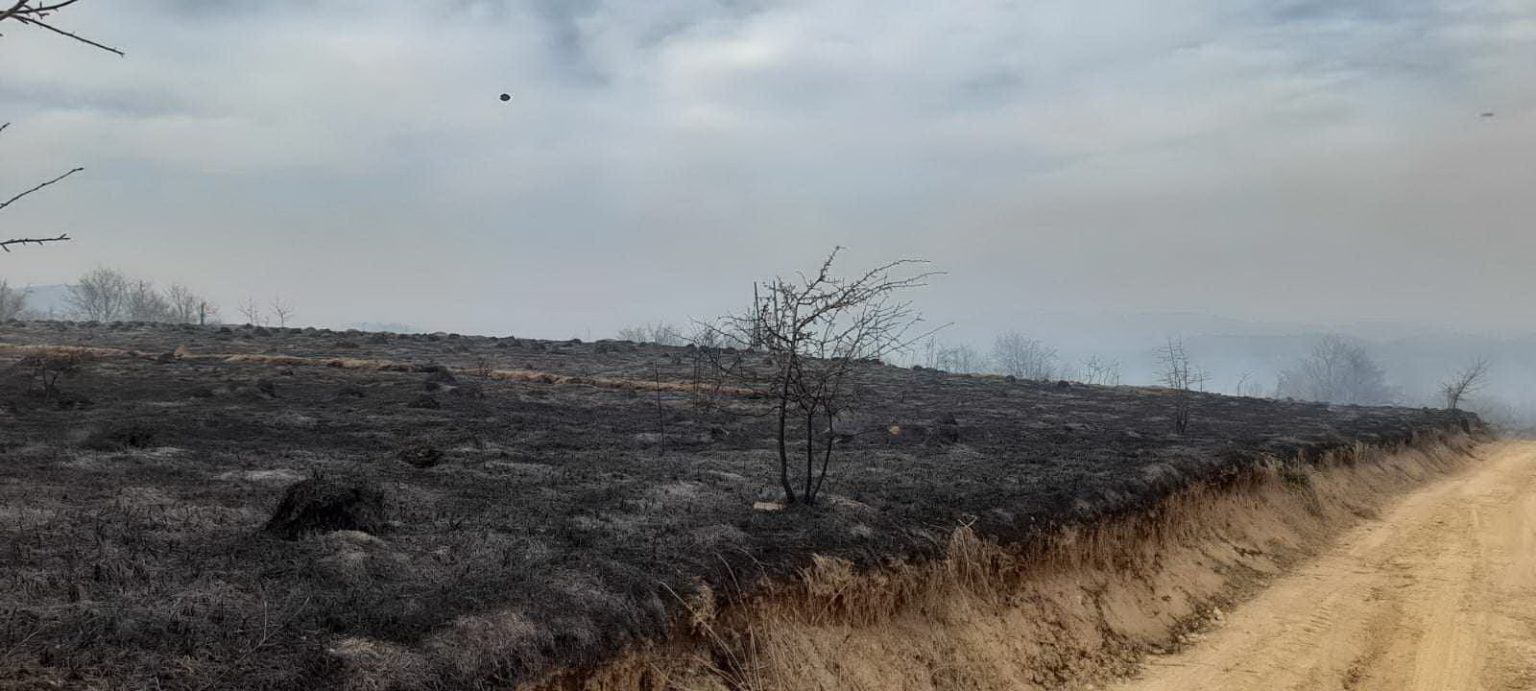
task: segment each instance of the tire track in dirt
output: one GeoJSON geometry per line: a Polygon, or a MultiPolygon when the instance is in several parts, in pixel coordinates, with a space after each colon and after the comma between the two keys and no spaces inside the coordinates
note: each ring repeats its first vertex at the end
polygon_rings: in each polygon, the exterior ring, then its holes
{"type": "Polygon", "coordinates": [[[1480,449],[1481,460],[1463,473],[1406,496],[1374,520],[1345,534],[1333,547],[1228,615],[1224,623],[1186,651],[1150,660],[1139,677],[1115,687],[1121,691],[1335,689],[1367,691],[1536,690],[1536,442],[1499,442],[1480,449]]]}

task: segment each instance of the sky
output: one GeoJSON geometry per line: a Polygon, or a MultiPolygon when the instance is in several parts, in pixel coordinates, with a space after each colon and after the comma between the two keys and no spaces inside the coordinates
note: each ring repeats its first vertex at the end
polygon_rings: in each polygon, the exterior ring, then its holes
{"type": "Polygon", "coordinates": [[[22,26],[0,31],[0,122],[0,192],[15,191],[76,165],[87,171],[0,214],[0,236],[70,233],[74,242],[0,254],[0,276],[15,285],[63,284],[96,265],[197,288],[225,307],[282,294],[305,324],[391,322],[433,331],[598,339],[634,323],[709,317],[744,306],[754,280],[811,268],[837,244],[850,271],[901,257],[927,258],[942,275],[914,298],[933,322],[953,322],[954,338],[977,342],[1066,314],[1110,323],[1140,313],[1196,314],[1266,323],[1427,325],[1455,331],[1536,332],[1536,269],[1536,2],[1170,0],[1165,2],[777,0],[317,0],[258,3],[203,0],[84,0],[56,17],[58,25],[124,49],[124,59],[22,26]]]}

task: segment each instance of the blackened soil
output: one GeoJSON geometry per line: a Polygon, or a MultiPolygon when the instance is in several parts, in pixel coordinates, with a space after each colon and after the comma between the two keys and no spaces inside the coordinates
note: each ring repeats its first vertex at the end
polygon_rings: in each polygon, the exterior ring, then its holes
{"type": "MultiPolygon", "coordinates": [[[[475,374],[501,368],[709,386],[696,351],[618,342],[578,343],[438,334],[405,336],[301,330],[32,322],[0,325],[0,343],[74,345],[171,352],[326,356],[446,365],[454,376],[162,358],[111,358],[85,363],[45,395],[30,370],[0,348],[0,688],[77,684],[116,688],[307,688],[339,686],[352,673],[337,641],[364,639],[410,654],[417,684],[447,688],[524,679],[553,667],[597,662],[636,637],[661,635],[683,596],[705,583],[726,594],[807,565],[812,554],[837,555],[864,566],[934,554],[960,523],[1000,540],[1022,540],[1052,526],[1143,508],[1181,486],[1238,475],[1266,455],[1309,458],[1357,442],[1390,445],[1458,429],[1462,421],[1446,413],[1412,409],[1340,407],[1197,394],[1188,435],[1172,435],[1174,399],[1167,391],[1018,382],[870,365],[859,372],[863,407],[838,422],[840,439],[824,502],[815,507],[756,512],[753,502],[778,500],[773,423],[766,400],[495,380],[475,374]],[[315,475],[361,478],[384,493],[384,529],[314,534],[291,539],[262,530],[290,486],[315,475]],[[462,653],[464,623],[492,615],[525,623],[469,664],[462,653]]],[[[738,353],[749,366],[761,354],[738,353]]]]}

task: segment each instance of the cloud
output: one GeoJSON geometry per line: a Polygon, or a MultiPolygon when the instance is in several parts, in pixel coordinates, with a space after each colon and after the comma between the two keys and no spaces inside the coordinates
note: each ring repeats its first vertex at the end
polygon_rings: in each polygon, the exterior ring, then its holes
{"type": "Polygon", "coordinates": [[[247,294],[291,293],[311,320],[402,321],[434,328],[560,336],[729,308],[749,277],[801,267],[838,242],[855,262],[915,253],[937,259],[951,274],[923,299],[937,316],[1000,330],[1025,309],[1199,309],[1255,318],[1404,318],[1429,312],[1476,327],[1508,319],[1499,301],[1536,287],[1509,250],[1530,248],[1524,229],[1536,122],[1528,85],[1536,75],[1536,14],[1519,2],[1106,2],[963,0],[947,3],[667,0],[216,3],[80,3],[64,23],[127,49],[125,60],[15,27],[0,39],[0,58],[20,65],[0,88],[0,113],[16,124],[0,140],[0,190],[62,165],[87,165],[88,177],[6,214],[7,228],[69,229],[80,240],[2,269],[22,282],[57,282],[100,262],[198,285],[231,304],[247,294]],[[1450,281],[1446,266],[1473,278],[1450,281]]]}

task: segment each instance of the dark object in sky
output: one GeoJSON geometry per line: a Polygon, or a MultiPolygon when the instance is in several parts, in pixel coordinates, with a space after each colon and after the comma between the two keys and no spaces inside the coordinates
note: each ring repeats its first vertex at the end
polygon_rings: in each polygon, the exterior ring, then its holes
{"type": "Polygon", "coordinates": [[[499,98],[502,102],[506,102],[510,101],[512,97],[509,93],[502,93],[499,98]]]}
{"type": "Polygon", "coordinates": [[[1495,113],[1490,111],[1491,112],[1485,112],[1481,113],[1481,117],[1486,118],[1491,118],[1495,116],[1495,113]]]}

